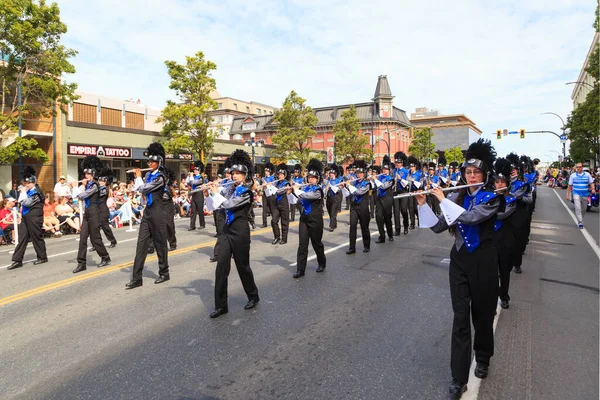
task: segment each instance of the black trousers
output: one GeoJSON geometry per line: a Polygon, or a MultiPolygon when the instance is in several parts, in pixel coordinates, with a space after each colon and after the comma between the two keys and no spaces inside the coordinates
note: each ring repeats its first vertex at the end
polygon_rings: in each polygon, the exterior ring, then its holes
{"type": "Polygon", "coordinates": [[[218,257],[218,253],[220,245],[220,242],[224,233],[224,227],[226,223],[226,217],[225,210],[215,210],[213,214],[214,216],[216,231],[217,236],[217,240],[213,249],[213,253],[214,257],[218,257]]]}
{"type": "MultiPolygon", "coordinates": [[[[322,239],[324,227],[323,218],[308,218],[301,215],[300,219],[299,230],[299,245],[297,253],[297,270],[303,272],[306,270],[309,240],[317,256],[318,265],[321,267],[326,267],[326,259],[322,239]]],[[[321,216],[320,210],[315,210],[314,212],[319,214],[319,217],[321,216]]]]}
{"type": "Polygon", "coordinates": [[[204,204],[204,192],[200,191],[193,194],[192,197],[191,207],[190,228],[195,230],[196,224],[196,216],[198,216],[201,229],[205,227],[204,204]]]}
{"type": "Polygon", "coordinates": [[[367,199],[363,198],[360,204],[352,203],[350,210],[350,230],[349,234],[350,244],[349,249],[356,249],[357,230],[357,226],[360,221],[362,237],[365,250],[366,249],[370,249],[370,235],[369,226],[370,218],[367,199]]]}
{"type": "Polygon", "coordinates": [[[231,268],[231,264],[232,254],[244,290],[249,300],[259,300],[258,291],[250,265],[250,232],[248,224],[244,218],[233,222],[233,226],[225,226],[223,235],[218,237],[219,247],[217,257],[218,259],[216,268],[215,285],[215,309],[227,307],[228,299],[228,278],[231,268]]]}
{"type": "Polygon", "coordinates": [[[271,196],[267,197],[263,191],[262,198],[262,213],[263,225],[267,225],[267,218],[269,213],[271,213],[271,207],[274,196],[271,196]]]}
{"type": "Polygon", "coordinates": [[[329,222],[329,228],[333,229],[337,229],[337,215],[341,212],[342,202],[343,197],[340,189],[336,194],[332,196],[328,194],[326,200],[326,206],[330,221],[329,222]]]}
{"type": "Polygon", "coordinates": [[[299,216],[302,212],[302,207],[300,201],[298,200],[299,201],[295,204],[291,204],[289,205],[290,211],[290,221],[294,221],[295,219],[295,215],[297,210],[299,214],[299,216]]]}
{"type": "MultiPolygon", "coordinates": [[[[393,199],[393,212],[395,229],[396,233],[399,233],[401,229],[401,215],[404,228],[408,228],[409,214],[409,198],[403,198],[399,199],[393,199]]],[[[394,194],[397,195],[404,193],[406,191],[401,191],[394,194]]]]}
{"type": "Polygon", "coordinates": [[[159,271],[159,275],[163,276],[169,274],[168,256],[165,218],[167,218],[164,208],[164,203],[157,201],[150,206],[145,208],[144,215],[140,225],[132,274],[132,280],[141,280],[150,242],[152,241],[158,257],[159,271]]]}
{"type": "Polygon", "coordinates": [[[91,244],[99,256],[103,258],[109,256],[109,255],[105,247],[100,234],[100,224],[99,220],[98,209],[90,207],[85,210],[82,223],[80,230],[80,237],[77,261],[80,264],[86,264],[87,258],[87,241],[90,237],[91,244]]]}
{"type": "Polygon", "coordinates": [[[505,223],[501,229],[495,232],[494,242],[498,251],[499,273],[500,280],[499,297],[502,300],[510,301],[510,297],[508,293],[510,284],[510,275],[513,268],[513,264],[512,262],[514,257],[513,253],[515,248],[515,242],[514,235],[509,225],[505,223]]]}
{"type": "Polygon", "coordinates": [[[112,231],[109,221],[110,214],[108,209],[104,203],[105,206],[99,205],[99,221],[100,227],[111,244],[116,244],[117,241],[112,231]]]}
{"type": "Polygon", "coordinates": [[[484,243],[470,254],[464,244],[460,250],[453,247],[450,258],[449,276],[451,299],[454,315],[451,344],[451,365],[452,377],[463,383],[467,383],[471,361],[471,317],[474,328],[474,347],[476,361],[489,365],[490,360],[494,352],[493,324],[498,296],[498,268],[497,249],[490,243],[484,243]]]}
{"type": "Polygon", "coordinates": [[[529,215],[526,206],[518,203],[517,208],[510,218],[515,240],[515,244],[513,253],[513,265],[516,266],[521,267],[523,253],[526,248],[530,222],[529,215]]]}
{"type": "Polygon", "coordinates": [[[272,228],[274,234],[274,238],[279,238],[283,241],[287,241],[289,226],[289,206],[288,201],[286,195],[283,195],[281,200],[275,203],[271,210],[272,214],[272,218],[271,222],[272,228]],[[281,219],[281,230],[280,232],[279,223],[281,219]]]}
{"type": "MultiPolygon", "coordinates": [[[[171,200],[165,202],[166,224],[166,234],[167,242],[170,247],[177,247],[177,242],[175,228],[174,218],[176,211],[171,200]]],[[[154,243],[151,239],[149,242],[149,249],[151,253],[155,251],[154,243]]],[[[152,232],[149,233],[152,234],[152,232]]]]}
{"type": "Polygon", "coordinates": [[[369,207],[370,217],[371,219],[375,218],[375,195],[374,191],[370,191],[369,194],[369,207]]]}
{"type": "Polygon", "coordinates": [[[440,207],[440,203],[438,199],[433,195],[428,195],[426,196],[427,202],[434,213],[435,215],[439,215],[441,211],[440,207]]]}
{"type": "Polygon", "coordinates": [[[385,239],[386,235],[386,229],[388,237],[393,237],[392,217],[393,209],[393,198],[391,192],[382,198],[378,197],[376,200],[375,205],[376,221],[379,233],[380,238],[385,239]]]}
{"type": "Polygon", "coordinates": [[[351,196],[347,196],[349,197],[346,197],[346,206],[345,210],[350,210],[351,206],[351,196]]]}
{"type": "Polygon", "coordinates": [[[22,221],[18,226],[18,243],[13,254],[12,259],[13,262],[22,262],[28,243],[32,242],[36,255],[38,259],[47,259],[47,255],[42,226],[43,224],[43,219],[42,208],[38,210],[32,210],[27,214],[22,217],[22,221]]]}

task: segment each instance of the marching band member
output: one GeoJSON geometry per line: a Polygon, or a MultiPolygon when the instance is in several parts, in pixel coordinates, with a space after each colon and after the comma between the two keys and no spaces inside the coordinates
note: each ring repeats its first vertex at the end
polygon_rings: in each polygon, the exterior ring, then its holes
{"type": "Polygon", "coordinates": [[[78,266],[72,272],[77,273],[86,270],[87,242],[89,236],[93,248],[94,248],[101,258],[101,261],[98,267],[103,267],[109,265],[111,260],[102,240],[100,233],[101,222],[99,221],[100,215],[98,203],[99,203],[100,189],[96,181],[97,175],[103,169],[103,165],[99,158],[95,156],[86,156],[81,163],[85,178],[81,181],[85,191],[78,193],[79,203],[83,203],[84,210],[80,232],[79,250],[77,257],[78,266]]]}
{"type": "MultiPolygon", "coordinates": [[[[425,181],[424,175],[421,169],[421,164],[419,160],[415,157],[411,155],[408,159],[409,169],[408,177],[409,187],[409,192],[413,192],[418,190],[422,190],[423,185],[425,181]]],[[[410,228],[411,230],[415,228],[415,221],[417,214],[417,199],[408,196],[408,204],[410,220],[410,228]]]]}
{"type": "Polygon", "coordinates": [[[329,216],[329,231],[332,232],[337,228],[337,215],[341,210],[343,197],[341,189],[337,186],[343,181],[343,177],[341,175],[341,168],[335,163],[330,165],[328,173],[329,177],[325,190],[326,194],[326,206],[329,216]]]}
{"type": "Polygon", "coordinates": [[[460,182],[461,178],[460,173],[457,162],[453,162],[449,164],[452,171],[453,172],[449,173],[450,177],[450,185],[455,186],[460,182]]]}
{"type": "MultiPolygon", "coordinates": [[[[369,199],[369,207],[370,219],[376,218],[375,217],[375,193],[372,185],[371,191],[370,189],[368,193],[369,199]]],[[[367,175],[366,173],[367,178],[366,179],[370,182],[371,182],[373,178],[372,178],[374,173],[373,164],[372,164],[367,167],[367,175]]]]}
{"type": "MultiPolygon", "coordinates": [[[[395,185],[394,195],[396,195],[408,192],[409,188],[408,179],[409,171],[405,166],[407,163],[407,156],[402,152],[397,152],[394,154],[395,168],[393,174],[394,175],[395,185]]],[[[395,236],[399,236],[401,224],[400,217],[401,215],[404,228],[404,234],[408,234],[409,218],[409,202],[412,203],[412,198],[405,198],[393,199],[393,208],[395,231],[395,236]]]]}
{"type": "MultiPolygon", "coordinates": [[[[175,210],[173,200],[175,187],[174,186],[176,178],[174,171],[169,168],[164,167],[164,174],[167,180],[162,198],[164,202],[164,207],[166,219],[165,223],[166,225],[166,238],[169,245],[168,251],[176,250],[177,246],[177,242],[175,230],[175,222],[174,224],[175,210]]],[[[148,254],[152,254],[155,252],[154,241],[150,239],[148,254]]],[[[150,232],[151,236],[152,232],[150,232]]]]}
{"type": "MultiPolygon", "coordinates": [[[[429,166],[429,171],[426,178],[428,183],[428,187],[431,188],[441,187],[441,181],[440,177],[436,174],[435,167],[435,163],[430,161],[429,166]]],[[[428,203],[436,215],[440,213],[439,202],[436,196],[432,195],[427,195],[428,203]]]]}
{"type": "Polygon", "coordinates": [[[159,270],[159,278],[154,281],[156,285],[170,280],[167,245],[167,239],[165,219],[167,218],[163,197],[168,181],[163,165],[165,158],[165,152],[163,146],[157,142],[152,142],[147,149],[149,171],[145,176],[145,181],[141,177],[141,170],[136,168],[135,191],[139,191],[146,197],[146,205],[143,218],[140,225],[131,280],[126,286],[126,290],[143,286],[142,274],[149,247],[149,242],[153,241],[158,258],[159,270]]]}
{"type": "Polygon", "coordinates": [[[350,230],[349,232],[350,246],[346,254],[352,254],[356,253],[356,248],[357,228],[359,221],[360,223],[364,247],[363,252],[370,252],[370,237],[369,224],[370,220],[367,195],[371,187],[369,181],[365,179],[366,162],[363,160],[356,160],[353,165],[355,169],[357,178],[353,187],[349,181],[342,184],[350,189],[351,193],[351,197],[350,218],[350,230]]]}
{"type": "Polygon", "coordinates": [[[392,167],[390,158],[387,155],[383,157],[381,169],[381,174],[377,176],[377,181],[373,184],[375,188],[373,191],[376,197],[375,201],[376,215],[376,221],[379,233],[379,239],[374,243],[385,243],[386,231],[390,242],[394,240],[393,237],[392,216],[393,210],[393,192],[394,178],[390,174],[392,167]],[[379,182],[381,185],[377,186],[379,182]]]}
{"type": "Polygon", "coordinates": [[[267,196],[265,184],[275,181],[275,177],[271,174],[275,172],[275,166],[269,162],[265,164],[264,172],[265,176],[263,180],[262,201],[262,215],[263,223],[261,228],[267,228],[267,218],[270,213],[272,216],[272,210],[274,207],[274,195],[267,196]]]}
{"type": "Polygon", "coordinates": [[[509,153],[506,158],[511,162],[511,181],[509,190],[511,195],[516,198],[517,205],[512,218],[515,237],[515,249],[513,253],[514,257],[513,264],[515,273],[519,274],[522,273],[522,256],[526,245],[527,239],[526,235],[529,218],[527,207],[531,202],[531,197],[529,191],[529,184],[521,179],[524,166],[520,161],[519,156],[514,153],[509,153]]]}
{"type": "Polygon", "coordinates": [[[250,265],[250,229],[248,221],[248,208],[252,206],[252,192],[244,185],[244,181],[252,179],[253,171],[253,166],[249,156],[245,151],[238,149],[232,153],[228,160],[231,165],[231,173],[234,184],[230,185],[227,198],[219,193],[220,189],[216,183],[210,184],[216,208],[225,210],[225,225],[223,229],[223,234],[217,239],[220,243],[218,250],[215,283],[215,310],[210,314],[210,318],[216,318],[228,312],[228,297],[227,293],[228,279],[231,268],[231,259],[233,258],[245,292],[249,300],[243,309],[253,309],[259,301],[258,291],[250,265]]]}
{"type": "MultiPolygon", "coordinates": [[[[304,177],[301,175],[302,171],[302,166],[299,164],[295,164],[293,173],[292,182],[294,184],[300,185],[304,183],[304,177]]],[[[294,221],[295,219],[295,214],[297,209],[300,213],[302,209],[302,207],[298,201],[296,204],[290,204],[290,211],[291,215],[290,217],[290,221],[294,221]]]]}
{"type": "MultiPolygon", "coordinates": [[[[112,170],[109,168],[104,168],[100,171],[98,179],[99,189],[98,211],[100,227],[103,232],[110,243],[109,248],[113,248],[117,245],[117,241],[112,231],[109,220],[110,214],[107,204],[107,200],[109,196],[109,189],[112,182],[113,176],[112,170]]],[[[95,246],[89,251],[96,251],[95,246]]]]}
{"type": "MultiPolygon", "coordinates": [[[[196,216],[198,216],[200,225],[198,229],[205,229],[204,202],[204,193],[202,189],[192,193],[191,202],[191,209],[190,226],[188,231],[192,231],[196,229],[196,216]]],[[[204,171],[204,165],[201,160],[194,163],[194,172],[189,174],[186,180],[186,184],[191,187],[192,190],[196,190],[200,186],[206,183],[206,182],[202,174],[204,171]]]]}
{"type": "Polygon", "coordinates": [[[498,251],[499,269],[500,285],[499,296],[502,309],[508,309],[510,297],[508,293],[510,282],[510,273],[513,267],[513,263],[515,247],[515,240],[514,229],[512,225],[512,215],[516,209],[516,198],[510,195],[509,190],[511,171],[511,162],[504,158],[498,158],[494,164],[495,176],[495,188],[497,193],[504,195],[505,201],[505,210],[497,214],[497,219],[494,226],[494,242],[498,251]]]}
{"type": "Polygon", "coordinates": [[[311,159],[307,166],[307,178],[308,184],[300,191],[298,187],[298,183],[295,184],[295,191],[297,194],[301,208],[299,230],[299,245],[297,253],[297,271],[292,277],[299,278],[305,275],[307,261],[309,240],[317,256],[318,267],[316,272],[323,272],[326,267],[326,259],[322,239],[324,227],[322,208],[324,195],[323,190],[320,185],[322,182],[322,163],[316,159],[311,159]]]}
{"type": "MultiPolygon", "coordinates": [[[[346,168],[346,174],[343,179],[345,181],[351,181],[356,180],[357,177],[355,173],[356,169],[355,165],[352,163],[353,164],[349,164],[346,168]]],[[[350,210],[351,204],[351,196],[347,196],[346,199],[346,206],[345,210],[350,210]]]]}
{"type": "Polygon", "coordinates": [[[534,164],[530,157],[523,155],[520,158],[521,163],[524,165],[523,180],[529,185],[529,190],[531,201],[527,206],[528,216],[528,221],[526,227],[526,231],[525,235],[526,239],[525,246],[523,250],[524,252],[529,241],[530,229],[535,199],[537,195],[536,194],[536,188],[535,183],[537,178],[535,172],[534,164]]]}
{"type": "MultiPolygon", "coordinates": [[[[421,227],[430,227],[436,234],[448,230],[455,236],[455,242],[450,255],[449,283],[454,317],[451,345],[451,367],[453,380],[449,389],[449,398],[458,399],[466,391],[471,361],[471,314],[475,332],[474,345],[476,363],[475,376],[482,379],[487,378],[490,359],[494,352],[494,342],[493,325],[498,293],[498,254],[493,244],[494,224],[496,215],[502,207],[503,198],[483,187],[468,187],[452,193],[446,198],[441,188],[432,189],[434,194],[440,201],[442,212],[439,216],[435,215],[428,206],[424,195],[417,195],[420,215],[419,219],[421,227]]],[[[468,147],[466,159],[461,169],[467,184],[488,184],[488,173],[492,170],[495,153],[490,141],[480,139],[468,147]]]]}
{"type": "Polygon", "coordinates": [[[23,266],[23,259],[28,243],[32,242],[37,258],[33,263],[35,265],[46,263],[48,260],[45,243],[43,236],[43,217],[44,195],[41,189],[37,184],[37,180],[35,174],[35,170],[30,166],[26,166],[23,170],[23,187],[21,190],[18,201],[21,206],[21,222],[18,226],[18,243],[14,251],[12,258],[13,263],[6,269],[12,270],[23,266]]]}
{"type": "MultiPolygon", "coordinates": [[[[214,209],[213,212],[216,230],[217,240],[215,243],[213,250],[213,255],[210,259],[210,262],[218,262],[219,238],[224,234],[224,227],[226,223],[226,217],[224,209],[214,209]]],[[[224,197],[228,197],[230,186],[231,188],[230,182],[232,182],[230,166],[228,158],[222,167],[223,168],[221,173],[225,175],[225,176],[220,183],[220,194],[224,196],[224,197]],[[228,186],[221,186],[225,184],[228,186]]]]}
{"type": "Polygon", "coordinates": [[[274,245],[278,243],[282,244],[286,244],[288,235],[289,225],[289,204],[287,194],[290,194],[289,172],[288,172],[286,163],[281,163],[277,169],[278,181],[273,184],[276,189],[275,195],[273,196],[275,201],[271,210],[272,214],[272,218],[271,223],[274,236],[272,243],[274,245]],[[280,231],[279,224],[280,219],[281,221],[281,229],[280,231]]]}
{"type": "Polygon", "coordinates": [[[436,172],[436,174],[439,178],[440,180],[439,185],[442,187],[446,187],[449,185],[448,178],[448,172],[445,167],[446,167],[446,158],[443,156],[439,156],[438,159],[438,168],[436,172]]]}

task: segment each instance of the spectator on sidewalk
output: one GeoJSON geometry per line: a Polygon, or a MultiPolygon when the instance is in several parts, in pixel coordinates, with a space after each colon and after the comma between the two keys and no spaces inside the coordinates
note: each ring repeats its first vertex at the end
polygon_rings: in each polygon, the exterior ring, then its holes
{"type": "Polygon", "coordinates": [[[8,198],[9,197],[14,198],[14,199],[18,198],[17,182],[12,184],[12,189],[10,190],[8,198]]]}
{"type": "Polygon", "coordinates": [[[70,185],[66,183],[66,179],[64,175],[59,176],[59,181],[55,184],[54,191],[54,199],[58,199],[61,196],[70,196],[71,194],[71,190],[70,185]]]}
{"type": "Polygon", "coordinates": [[[595,189],[593,183],[593,179],[589,173],[584,171],[582,163],[576,163],[576,172],[570,175],[566,198],[569,202],[572,196],[575,207],[575,212],[579,229],[583,229],[583,216],[586,210],[588,201],[588,197],[590,193],[595,193],[595,189]]]}
{"type": "MultiPolygon", "coordinates": [[[[9,243],[14,243],[15,238],[14,225],[14,220],[13,209],[16,203],[16,199],[12,197],[7,197],[3,199],[3,206],[0,210],[0,230],[2,231],[4,239],[9,243]]],[[[20,220],[20,216],[17,216],[17,222],[21,221],[20,220]]]]}
{"type": "Polygon", "coordinates": [[[60,229],[60,223],[58,219],[55,214],[55,209],[54,205],[50,203],[49,194],[46,194],[44,201],[43,214],[43,229],[50,232],[53,236],[58,237],[62,236],[60,229]]]}

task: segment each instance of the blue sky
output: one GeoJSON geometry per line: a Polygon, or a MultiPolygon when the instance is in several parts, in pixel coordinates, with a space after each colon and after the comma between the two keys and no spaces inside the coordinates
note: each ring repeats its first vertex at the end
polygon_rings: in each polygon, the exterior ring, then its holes
{"type": "Polygon", "coordinates": [[[313,107],[369,101],[373,94],[378,76],[386,73],[394,96],[394,104],[410,114],[417,107],[435,108],[446,114],[463,113],[470,117],[494,143],[500,156],[514,150],[544,159],[556,158],[561,143],[552,135],[529,135],[525,141],[512,136],[496,141],[495,129],[560,130],[561,124],[557,117],[540,113],[553,111],[565,118],[571,110],[571,86],[565,86],[566,82],[576,80],[592,40],[595,2],[589,0],[471,1],[413,1],[303,0],[279,1],[264,0],[242,1],[172,0],[168,1],[106,0],[94,1],[58,0],[63,20],[69,27],[64,44],[80,51],[74,62],[78,72],[69,79],[77,82],[81,91],[122,99],[139,98],[145,104],[160,108],[172,97],[164,60],[183,62],[186,56],[201,51],[218,66],[214,74],[221,95],[278,106],[293,88],[313,107]]]}

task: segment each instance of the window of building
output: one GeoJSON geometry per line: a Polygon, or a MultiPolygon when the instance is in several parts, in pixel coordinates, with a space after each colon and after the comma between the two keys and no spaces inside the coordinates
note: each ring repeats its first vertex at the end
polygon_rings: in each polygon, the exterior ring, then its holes
{"type": "Polygon", "coordinates": [[[233,103],[234,110],[238,110],[238,106],[237,103],[233,103]]]}
{"type": "Polygon", "coordinates": [[[249,113],[250,113],[250,107],[248,106],[246,106],[246,112],[249,113]]]}
{"type": "Polygon", "coordinates": [[[218,108],[219,110],[222,109],[222,104],[220,101],[218,104],[218,108]]]}
{"type": "Polygon", "coordinates": [[[216,117],[216,122],[219,123],[223,122],[223,116],[221,115],[217,116],[216,117]]]}
{"type": "Polygon", "coordinates": [[[252,130],[256,129],[257,125],[257,123],[255,122],[247,122],[249,123],[244,123],[242,126],[242,130],[244,131],[248,130],[252,130]]]}
{"type": "Polygon", "coordinates": [[[261,109],[257,108],[257,114],[260,115],[261,115],[261,109]]]}

